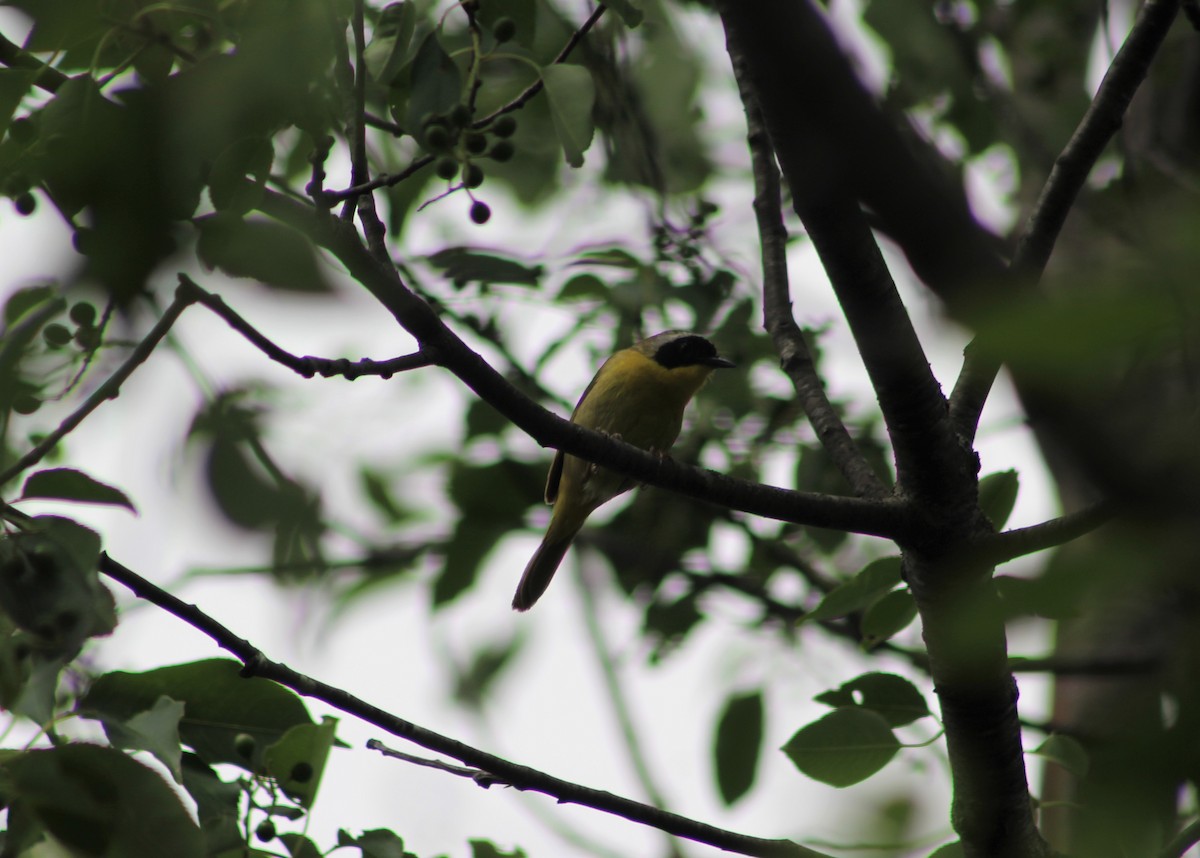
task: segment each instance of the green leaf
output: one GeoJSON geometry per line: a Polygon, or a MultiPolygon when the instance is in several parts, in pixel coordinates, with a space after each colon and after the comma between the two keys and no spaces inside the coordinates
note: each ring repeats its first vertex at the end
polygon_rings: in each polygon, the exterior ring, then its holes
{"type": "Polygon", "coordinates": [[[219,211],[242,216],[256,206],[262,199],[265,182],[269,175],[274,158],[274,152],[270,140],[264,137],[248,137],[231,144],[218,156],[208,177],[210,197],[215,208],[219,211]]]}
{"type": "Polygon", "coordinates": [[[323,858],[321,850],[308,838],[302,835],[293,833],[282,833],[278,838],[288,851],[289,858],[323,858]]]}
{"type": "Polygon", "coordinates": [[[47,831],[75,853],[88,855],[125,856],[170,855],[174,858],[204,858],[204,839],[177,796],[157,773],[121,752],[108,747],[79,743],[25,753],[4,761],[5,789],[9,802],[28,808],[47,831]]]}
{"type": "Polygon", "coordinates": [[[584,153],[590,145],[594,132],[592,110],[595,98],[595,88],[590,72],[585,68],[573,65],[557,64],[542,68],[541,74],[556,134],[562,147],[567,164],[577,168],[582,166],[584,153]]]}
{"type": "Polygon", "coordinates": [[[267,769],[288,796],[299,802],[304,808],[311,808],[316,796],[328,757],[335,740],[337,719],[325,716],[320,724],[300,724],[288,730],[281,739],[266,749],[264,757],[267,769]]]}
{"type": "Polygon", "coordinates": [[[501,850],[489,841],[480,839],[472,839],[468,841],[471,848],[471,858],[527,858],[524,850],[517,848],[511,851],[505,851],[501,850]]]}
{"type": "Polygon", "coordinates": [[[466,708],[479,710],[493,685],[520,650],[522,638],[515,636],[503,642],[485,645],[475,652],[467,668],[457,672],[453,694],[455,700],[466,708]]]}
{"type": "Polygon", "coordinates": [[[580,254],[578,260],[572,265],[595,265],[634,270],[642,269],[643,264],[638,258],[622,248],[609,248],[601,250],[589,251],[580,254]]]}
{"type": "Polygon", "coordinates": [[[413,57],[412,43],[416,25],[417,13],[415,2],[394,2],[387,5],[382,11],[379,23],[374,29],[371,40],[365,49],[364,58],[369,71],[376,80],[385,86],[391,86],[413,57]]]}
{"type": "Polygon", "coordinates": [[[420,135],[422,122],[428,117],[444,115],[460,102],[462,95],[462,77],[459,68],[442,46],[435,31],[429,33],[421,43],[412,64],[411,79],[411,92],[406,112],[405,126],[420,135]]]}
{"type": "Polygon", "coordinates": [[[498,283],[537,286],[544,270],[541,266],[527,266],[511,258],[505,258],[492,253],[484,253],[468,247],[451,247],[440,251],[428,257],[429,264],[441,269],[450,281],[461,282],[498,283]]]}
{"type": "Polygon", "coordinates": [[[815,609],[805,616],[806,621],[826,620],[843,617],[868,607],[901,583],[901,560],[899,556],[881,558],[870,563],[857,573],[854,578],[841,584],[825,596],[815,609]]]}
{"type": "Polygon", "coordinates": [[[0,72],[0,139],[4,136],[7,131],[14,113],[22,100],[30,91],[37,76],[37,72],[33,70],[2,68],[0,72]]]}
{"type": "Polygon", "coordinates": [[[473,524],[466,515],[458,521],[445,549],[442,568],[434,583],[432,595],[433,606],[437,608],[446,605],[473,586],[478,576],[480,564],[498,541],[510,532],[512,528],[506,525],[473,524]]]}
{"type": "Polygon", "coordinates": [[[609,296],[609,288],[601,279],[591,274],[581,274],[573,277],[566,282],[559,292],[558,299],[563,301],[578,300],[603,300],[609,296]]]}
{"type": "Polygon", "coordinates": [[[894,757],[900,746],[886,720],[879,713],[856,707],[838,709],[799,730],[782,748],[798,769],[810,778],[838,788],[852,785],[868,778],[880,770],[894,757]]]}
{"type": "Polygon", "coordinates": [[[918,689],[906,679],[892,674],[873,672],[859,676],[836,689],[815,696],[816,701],[835,707],[860,707],[877,713],[892,727],[903,726],[930,714],[926,701],[918,689]]]}
{"type": "Polygon", "coordinates": [[[979,503],[982,510],[997,530],[1004,528],[1014,508],[1019,488],[1019,476],[1016,470],[1008,470],[986,475],[979,481],[979,503]]]}
{"type": "Polygon", "coordinates": [[[380,512],[389,523],[396,524],[406,519],[412,514],[411,510],[405,508],[396,500],[392,492],[390,481],[377,471],[365,465],[360,471],[360,485],[364,494],[376,510],[380,512]]]}
{"type": "Polygon", "coordinates": [[[182,756],[182,774],[184,787],[196,803],[197,815],[206,841],[206,855],[216,855],[225,850],[245,845],[239,826],[240,814],[239,804],[242,791],[238,783],[222,781],[213,769],[193,754],[187,753],[182,756]]]}
{"type": "Polygon", "coordinates": [[[18,627],[37,636],[40,646],[60,655],[73,657],[87,638],[110,633],[117,623],[112,595],[100,581],[98,571],[100,539],[94,531],[69,519],[53,516],[40,516],[33,519],[31,529],[0,540],[0,607],[18,627]]]}
{"type": "Polygon", "coordinates": [[[84,717],[106,716],[111,719],[127,719],[149,708],[163,695],[186,704],[185,713],[179,724],[181,739],[207,763],[233,763],[253,772],[262,771],[262,750],[278,741],[292,726],[314,723],[303,702],[295,693],[271,681],[255,677],[242,678],[240,663],[226,659],[212,659],[155,669],[144,673],[110,672],[97,679],[78,705],[84,717]],[[256,739],[256,749],[249,759],[236,748],[236,739],[242,733],[256,739]]]}
{"type": "Polygon", "coordinates": [[[179,723],[184,714],[184,704],[162,695],[151,708],[124,720],[114,719],[102,719],[106,735],[114,747],[127,750],[142,750],[151,753],[167,768],[177,783],[183,783],[181,764],[182,753],[179,729],[179,723]]]}
{"type": "Polygon", "coordinates": [[[337,837],[337,847],[356,847],[360,849],[362,858],[406,858],[410,853],[405,852],[403,839],[390,830],[382,829],[366,830],[356,838],[344,830],[339,830],[337,837]]]}
{"type": "Polygon", "coordinates": [[[915,601],[907,588],[901,588],[888,593],[867,608],[863,615],[860,629],[867,647],[873,647],[890,638],[908,626],[918,616],[915,601]]]}
{"type": "Polygon", "coordinates": [[[1086,777],[1090,766],[1090,755],[1081,743],[1072,737],[1060,734],[1052,734],[1036,749],[1030,752],[1056,763],[1072,774],[1080,778],[1086,777]]]}
{"type": "Polygon", "coordinates": [[[639,3],[634,0],[605,0],[604,5],[617,14],[628,28],[635,28],[644,20],[644,14],[639,3]]]}
{"type": "Polygon", "coordinates": [[[200,260],[209,269],[216,268],[231,276],[255,279],[264,284],[280,290],[316,293],[330,292],[330,288],[321,272],[312,244],[302,233],[278,222],[259,219],[245,220],[231,214],[219,214],[199,220],[200,235],[196,250],[200,260]]]}
{"type": "MultiPolygon", "coordinates": [[[[3,318],[6,329],[10,328],[24,316],[49,301],[56,300],[59,291],[52,285],[39,285],[20,288],[12,293],[7,299],[4,306],[3,318]]],[[[5,338],[9,337],[12,332],[5,329],[5,338]]]]}
{"type": "Polygon", "coordinates": [[[121,490],[96,480],[81,471],[69,468],[56,468],[39,471],[29,476],[24,485],[22,494],[22,498],[46,498],[91,503],[123,506],[134,512],[135,508],[129,499],[121,490]]]}
{"type": "Polygon", "coordinates": [[[764,729],[764,711],[762,691],[756,691],[732,696],[727,700],[716,727],[714,745],[714,759],[716,779],[721,798],[727,806],[733,804],[748,792],[755,782],[764,729]]]}

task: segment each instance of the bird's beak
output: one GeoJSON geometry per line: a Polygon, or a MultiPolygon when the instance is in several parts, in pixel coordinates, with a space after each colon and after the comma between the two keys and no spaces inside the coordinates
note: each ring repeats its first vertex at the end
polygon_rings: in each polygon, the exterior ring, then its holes
{"type": "Polygon", "coordinates": [[[727,359],[719,356],[715,356],[705,361],[705,365],[715,368],[735,368],[737,364],[727,359]]]}

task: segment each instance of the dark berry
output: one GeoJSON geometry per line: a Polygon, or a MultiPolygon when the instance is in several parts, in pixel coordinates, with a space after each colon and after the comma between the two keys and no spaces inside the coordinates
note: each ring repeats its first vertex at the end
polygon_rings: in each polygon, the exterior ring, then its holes
{"type": "Polygon", "coordinates": [[[469,164],[464,171],[464,175],[463,182],[466,187],[473,189],[478,187],[484,182],[484,172],[477,164],[469,164]]]}
{"type": "Polygon", "coordinates": [[[464,128],[471,120],[471,111],[469,106],[463,103],[459,103],[453,108],[448,116],[449,123],[454,127],[460,129],[464,128]]]}
{"type": "Polygon", "coordinates": [[[487,147],[487,139],[482,133],[476,132],[469,132],[464,139],[464,144],[468,152],[472,154],[480,154],[484,152],[487,147]]]}
{"type": "Polygon", "coordinates": [[[297,762],[290,773],[290,780],[299,783],[306,783],[312,779],[314,772],[312,765],[307,762],[297,762]]]}
{"type": "Polygon", "coordinates": [[[450,133],[443,125],[430,125],[425,131],[425,142],[426,148],[432,152],[443,152],[450,148],[452,141],[450,133]]]}
{"type": "Polygon", "coordinates": [[[72,243],[75,250],[82,255],[90,255],[96,248],[95,234],[92,230],[84,228],[78,228],[74,233],[72,237],[72,243]]]}
{"type": "Polygon", "coordinates": [[[42,331],[43,337],[48,346],[55,348],[60,348],[70,342],[72,338],[72,332],[65,326],[58,323],[53,323],[46,326],[42,331]]]}
{"type": "Polygon", "coordinates": [[[453,179],[459,173],[459,165],[457,160],[452,157],[444,157],[439,159],[435,167],[436,174],[441,178],[447,180],[453,179]]]}
{"type": "Polygon", "coordinates": [[[78,346],[86,351],[90,351],[96,348],[100,345],[100,331],[95,328],[80,327],[76,329],[74,338],[78,346]]]}
{"type": "Polygon", "coordinates": [[[489,157],[498,162],[507,162],[513,157],[515,150],[513,143],[508,140],[499,140],[494,144],[489,152],[489,157]]]}
{"type": "Polygon", "coordinates": [[[241,733],[234,738],[234,747],[239,757],[248,760],[252,758],[255,752],[257,745],[257,741],[253,735],[241,733]]]}
{"type": "Polygon", "coordinates": [[[30,192],[25,192],[15,197],[14,204],[17,213],[23,216],[28,216],[34,213],[37,205],[35,197],[30,192]]]}
{"type": "Polygon", "coordinates": [[[261,842],[268,842],[272,840],[276,837],[276,828],[273,822],[268,819],[261,822],[255,829],[255,835],[261,842]]]}
{"type": "Polygon", "coordinates": [[[80,327],[89,328],[94,326],[97,316],[97,312],[95,306],[89,302],[83,301],[75,304],[70,308],[69,317],[73,323],[80,327]]]}
{"type": "Polygon", "coordinates": [[[498,44],[502,44],[512,40],[516,34],[516,22],[510,17],[505,16],[497,19],[492,29],[492,34],[498,44]]]}
{"type": "Polygon", "coordinates": [[[511,137],[515,132],[517,127],[516,119],[509,115],[505,115],[496,119],[491,128],[492,132],[498,137],[503,138],[511,137]]]}
{"type": "Polygon", "coordinates": [[[12,404],[12,410],[19,414],[26,415],[35,413],[41,405],[41,401],[35,397],[29,394],[20,394],[15,397],[12,404]]]}
{"type": "Polygon", "coordinates": [[[486,223],[491,218],[491,212],[490,208],[486,203],[477,200],[472,203],[470,211],[471,220],[475,223],[481,225],[486,223]]]}

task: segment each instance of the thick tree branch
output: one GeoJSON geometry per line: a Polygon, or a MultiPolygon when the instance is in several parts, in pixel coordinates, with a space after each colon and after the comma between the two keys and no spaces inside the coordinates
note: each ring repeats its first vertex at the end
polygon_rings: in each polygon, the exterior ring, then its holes
{"type": "Polygon", "coordinates": [[[849,199],[859,201],[872,210],[908,258],[916,274],[945,300],[970,299],[980,282],[1002,279],[1001,261],[994,251],[994,239],[973,219],[962,190],[939,165],[941,158],[912,134],[902,135],[892,117],[884,114],[860,82],[815,3],[804,0],[720,0],[717,4],[727,29],[735,32],[783,170],[793,194],[813,210],[849,199]]]}
{"type": "Polygon", "coordinates": [[[921,158],[863,88],[814,3],[785,0],[717,0],[729,39],[746,57],[750,79],[799,213],[830,277],[876,391],[896,453],[899,493],[922,523],[912,540],[901,539],[906,577],[920,610],[930,669],[941,703],[954,787],[952,821],[968,858],[1040,858],[1050,851],[1036,830],[1030,805],[1016,707],[1016,687],[1007,663],[1005,630],[989,578],[992,569],[971,550],[988,528],[977,505],[977,457],[960,439],[859,206],[870,207],[905,252],[915,272],[967,322],[984,317],[980,297],[996,296],[1006,277],[989,238],[972,218],[961,191],[936,169],[932,157],[921,158]]]}
{"type": "MultiPolygon", "coordinates": [[[[850,120],[888,127],[853,74],[824,22],[808,4],[775,1],[727,2],[719,4],[731,55],[744,57],[748,79],[793,195],[794,206],[821,258],[874,386],[896,456],[898,488],[914,497],[923,508],[969,507],[976,464],[968,449],[960,449],[947,417],[946,403],[857,199],[868,190],[847,168],[846,153],[833,151],[834,140],[824,122],[840,127],[850,120]],[[828,100],[841,84],[858,93],[856,102],[847,90],[848,120],[828,100]],[[822,57],[839,68],[807,68],[822,57]]],[[[856,162],[855,171],[871,172],[872,166],[856,162]]]]}
{"type": "Polygon", "coordinates": [[[100,556],[100,570],[135,593],[196,628],[244,663],[243,675],[270,679],[304,696],[319,700],[375,726],[393,735],[452,758],[488,774],[519,789],[544,793],[563,803],[580,804],[673,834],[735,853],[768,858],[828,858],[822,854],[789,841],[758,838],[724,830],[603,791],[591,789],[500,758],[386,712],[335,687],[303,675],[270,658],[194,605],[187,604],[104,554],[100,556]]]}
{"type": "Polygon", "coordinates": [[[731,44],[731,59],[747,121],[747,136],[755,188],[754,209],[760,240],[763,274],[764,325],[780,357],[781,368],[791,381],[796,394],[823,446],[857,495],[865,497],[883,497],[889,493],[851,437],[844,424],[829,400],[804,336],[793,317],[786,254],[787,232],[783,221],[781,187],[773,150],[757,104],[746,77],[744,60],[731,44]]]}
{"type": "Polygon", "coordinates": [[[383,304],[438,365],[446,367],[492,407],[544,446],[550,446],[633,477],[646,483],[769,518],[894,538],[909,531],[903,505],[889,500],[866,500],[792,491],[745,481],[658,456],[557,417],[520,392],[447,328],[432,308],[404,285],[394,266],[381,266],[364,247],[356,229],[336,219],[319,220],[311,208],[279,194],[267,191],[259,210],[308,234],[346,266],[352,276],[383,304]]]}

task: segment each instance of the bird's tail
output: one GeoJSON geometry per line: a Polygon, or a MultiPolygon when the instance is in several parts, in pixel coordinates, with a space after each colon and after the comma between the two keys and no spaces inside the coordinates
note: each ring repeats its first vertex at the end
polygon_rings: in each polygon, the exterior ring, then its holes
{"type": "Polygon", "coordinates": [[[545,592],[571,544],[579,528],[557,528],[552,524],[543,540],[526,567],[517,587],[512,603],[513,610],[521,611],[529,610],[545,592]]]}

